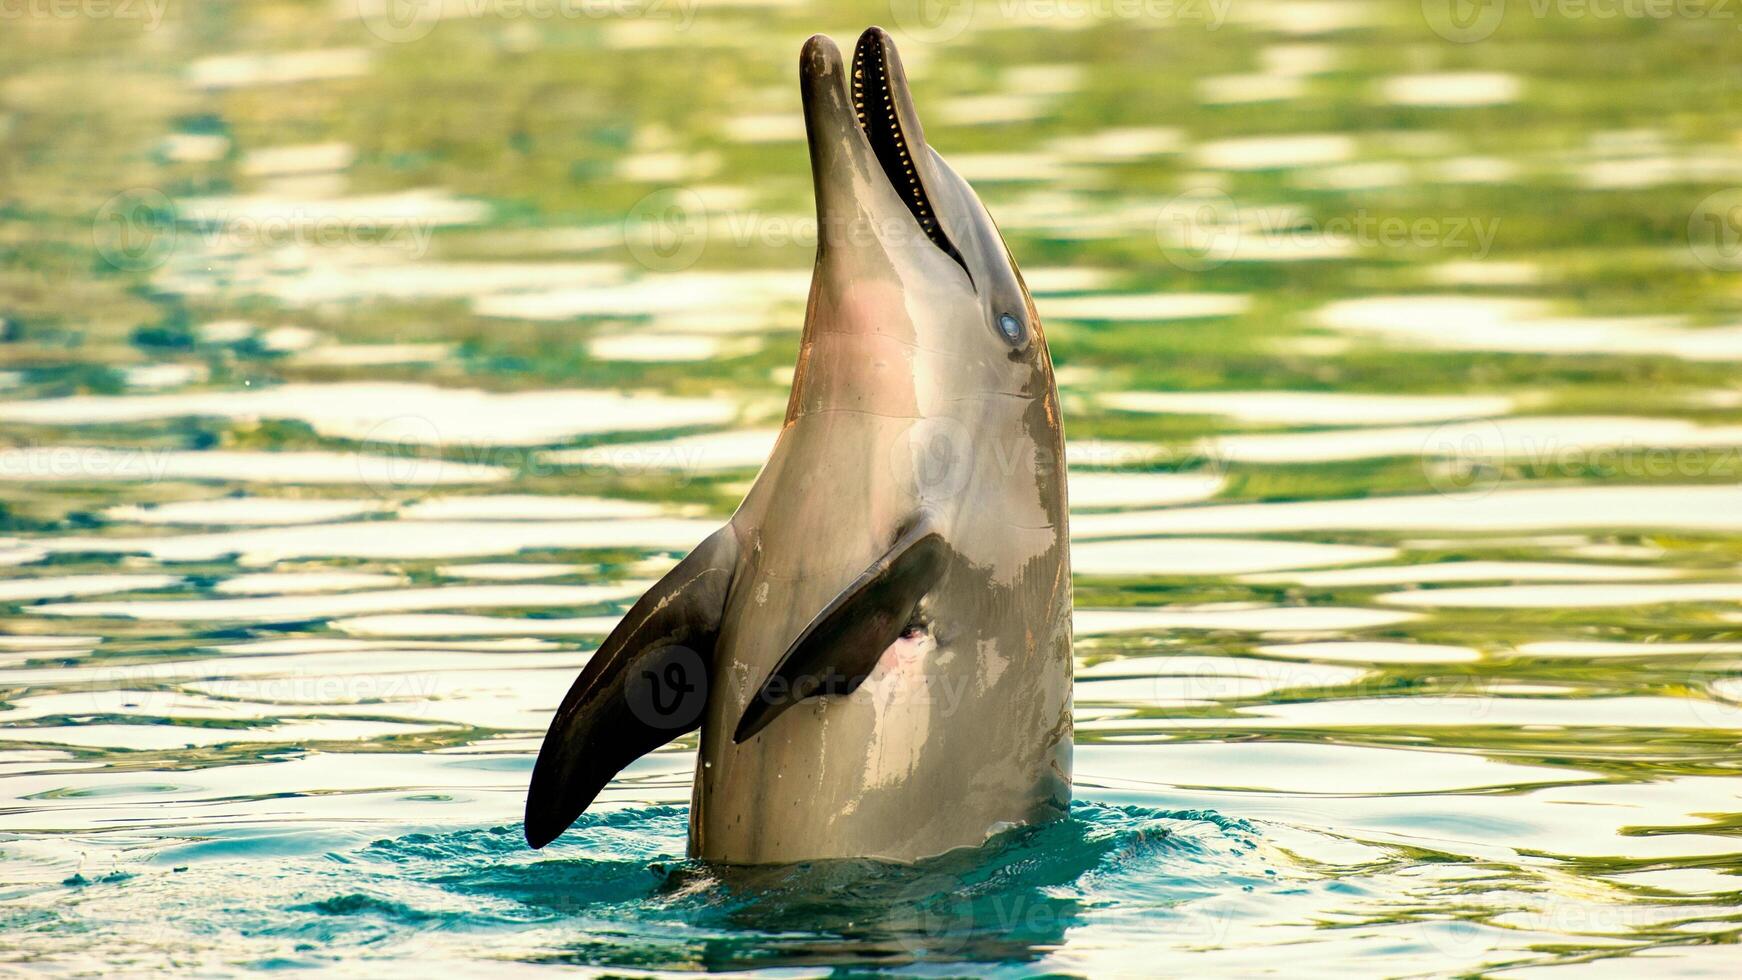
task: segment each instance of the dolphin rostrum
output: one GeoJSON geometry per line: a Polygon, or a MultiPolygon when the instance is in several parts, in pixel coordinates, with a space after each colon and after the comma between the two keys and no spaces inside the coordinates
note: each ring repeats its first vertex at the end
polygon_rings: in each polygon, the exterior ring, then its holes
{"type": "Polygon", "coordinates": [[[832,40],[816,35],[803,46],[799,70],[820,229],[814,275],[788,409],[773,452],[737,512],[639,600],[587,663],[554,717],[532,775],[524,821],[527,842],[540,848],[566,829],[625,765],[682,734],[702,729],[690,819],[690,855],[732,865],[853,857],[909,862],[982,842],[1001,829],[1057,818],[1069,808],[1072,740],[1071,582],[1061,419],[1050,359],[1031,298],[996,228],[974,192],[926,143],[892,39],[873,27],[858,40],[850,71],[832,40]]]}

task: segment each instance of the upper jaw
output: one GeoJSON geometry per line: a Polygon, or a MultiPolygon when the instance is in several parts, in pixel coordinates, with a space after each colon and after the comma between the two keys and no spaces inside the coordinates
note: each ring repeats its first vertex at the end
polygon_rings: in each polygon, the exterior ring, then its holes
{"type": "Polygon", "coordinates": [[[909,215],[914,239],[944,253],[967,272],[968,267],[952,240],[949,196],[936,193],[947,185],[943,165],[929,147],[913,104],[903,66],[892,39],[879,27],[865,30],[856,44],[850,71],[833,41],[820,33],[807,40],[801,55],[801,85],[822,240],[828,242],[844,218],[892,198],[909,215]],[[847,196],[869,198],[854,203],[847,196]]]}

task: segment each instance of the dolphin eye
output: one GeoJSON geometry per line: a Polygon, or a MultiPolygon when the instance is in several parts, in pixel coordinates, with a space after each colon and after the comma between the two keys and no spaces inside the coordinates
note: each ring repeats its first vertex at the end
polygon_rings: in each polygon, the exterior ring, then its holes
{"type": "Polygon", "coordinates": [[[997,320],[999,331],[1012,343],[1020,343],[1024,340],[1025,331],[1021,319],[1010,313],[1001,313],[997,320]]]}

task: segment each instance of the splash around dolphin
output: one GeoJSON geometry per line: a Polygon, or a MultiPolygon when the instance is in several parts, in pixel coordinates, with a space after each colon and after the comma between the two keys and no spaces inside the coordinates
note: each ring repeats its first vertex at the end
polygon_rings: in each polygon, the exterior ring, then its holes
{"type": "Polygon", "coordinates": [[[1062,427],[1051,363],[1033,302],[997,230],[975,193],[926,143],[894,42],[879,28],[861,35],[849,68],[831,39],[814,35],[801,50],[800,75],[819,225],[815,270],[788,409],[774,450],[739,509],[633,606],[583,669],[550,725],[532,776],[524,819],[528,844],[540,848],[563,832],[623,767],[676,737],[701,729],[690,820],[689,853],[706,861],[751,864],[854,857],[909,862],[978,843],[1004,829],[1065,816],[1071,780],[1071,590],[1062,427]]]}

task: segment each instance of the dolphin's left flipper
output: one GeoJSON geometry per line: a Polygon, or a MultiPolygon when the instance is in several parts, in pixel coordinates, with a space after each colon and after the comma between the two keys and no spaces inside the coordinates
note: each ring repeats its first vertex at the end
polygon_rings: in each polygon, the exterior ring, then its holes
{"type": "Polygon", "coordinates": [[[528,793],[524,829],[528,843],[537,849],[557,837],[584,811],[613,776],[633,760],[700,726],[712,674],[715,641],[740,550],[735,532],[729,524],[710,536],[637,601],[590,659],[568,693],[549,728],[534,769],[528,793]]]}
{"type": "Polygon", "coordinates": [[[904,633],[920,600],[937,582],[946,565],[947,542],[928,520],[921,518],[811,621],[794,641],[746,707],[732,738],[740,744],[757,734],[788,708],[809,697],[853,693],[870,674],[885,650],[904,633]]]}

